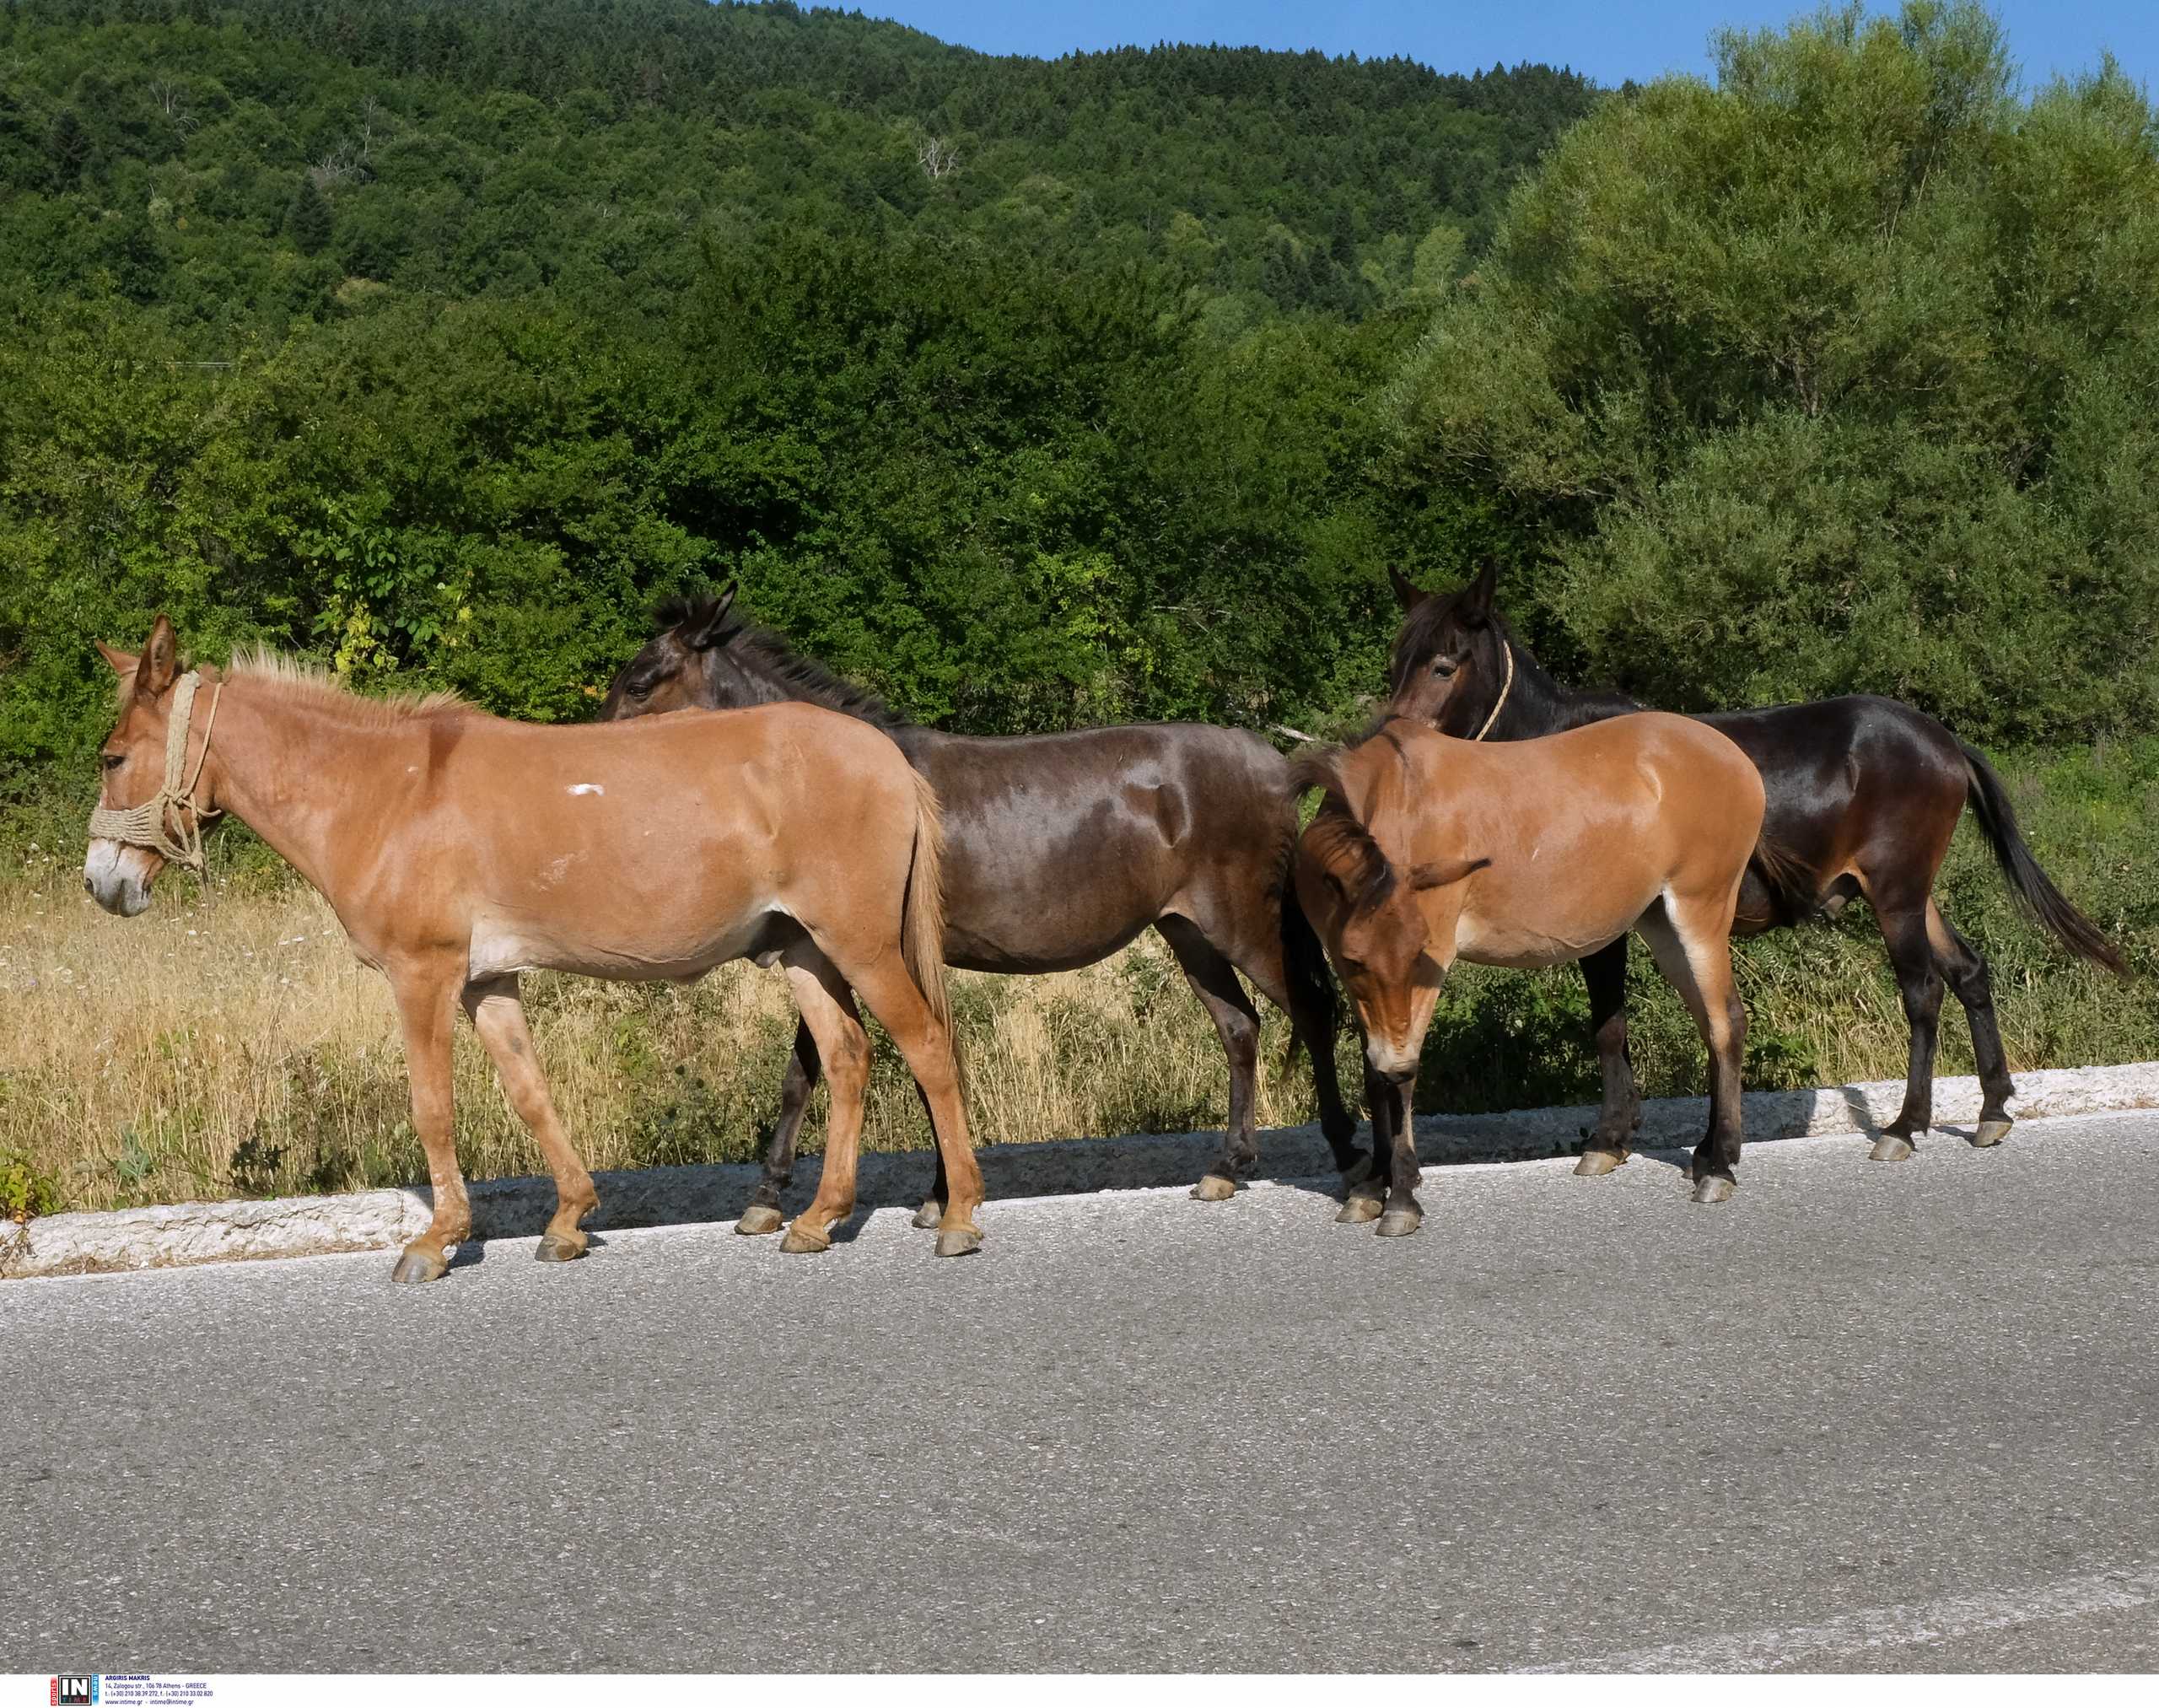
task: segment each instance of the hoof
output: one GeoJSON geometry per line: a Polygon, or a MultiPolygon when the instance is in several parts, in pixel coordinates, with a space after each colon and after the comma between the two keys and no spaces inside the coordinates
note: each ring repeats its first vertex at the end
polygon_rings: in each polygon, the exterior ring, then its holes
{"type": "Polygon", "coordinates": [[[2009,1118],[1982,1119],[1970,1142],[1973,1148],[1989,1148],[2000,1144],[2007,1137],[2014,1123],[2009,1118]]]}
{"type": "Polygon", "coordinates": [[[918,1230],[931,1230],[940,1226],[943,1219],[945,1206],[934,1198],[923,1201],[912,1220],[912,1226],[918,1230]]]}
{"type": "Polygon", "coordinates": [[[773,1206],[754,1203],[746,1207],[735,1225],[735,1231],[739,1234],[747,1236],[761,1236],[779,1231],[784,1220],[779,1210],[773,1206]]]}
{"type": "Polygon", "coordinates": [[[408,1250],[402,1253],[394,1267],[391,1278],[393,1283],[402,1284],[432,1282],[443,1277],[447,1273],[448,1263],[443,1258],[423,1253],[408,1250]]]}
{"type": "Polygon", "coordinates": [[[1235,1181],[1220,1174],[1210,1172],[1191,1189],[1190,1196],[1195,1199],[1206,1202],[1220,1202],[1234,1198],[1237,1188],[1235,1181]]]}
{"type": "Polygon", "coordinates": [[[548,1233],[541,1236],[535,1252],[536,1260],[545,1263],[565,1263],[582,1258],[586,1252],[586,1240],[582,1231],[568,1236],[548,1233]]]}
{"type": "Polygon", "coordinates": [[[1423,1218],[1420,1211],[1413,1210],[1393,1210],[1387,1211],[1379,1218],[1376,1231],[1378,1236],[1390,1237],[1406,1236],[1416,1232],[1421,1226],[1423,1218]]]}
{"type": "Polygon", "coordinates": [[[1909,1160],[1914,1155],[1914,1146],[1909,1140],[1900,1135],[1885,1133],[1876,1141],[1870,1153],[1870,1160],[1878,1161],[1900,1161],[1909,1160]]]}
{"type": "Polygon", "coordinates": [[[1622,1152],[1590,1148],[1581,1154],[1574,1172],[1580,1177],[1600,1177],[1613,1172],[1628,1160],[1622,1152]]]}
{"type": "Polygon", "coordinates": [[[785,1253],[796,1254],[822,1253],[828,1249],[831,1242],[829,1236],[826,1231],[807,1226],[799,1219],[789,1226],[781,1242],[781,1250],[785,1253]]]}
{"type": "Polygon", "coordinates": [[[1693,1194],[1693,1201],[1702,1204],[1717,1204],[1728,1201],[1733,1195],[1736,1183],[1730,1178],[1715,1175],[1704,1177],[1696,1183],[1693,1194]]]}
{"type": "Polygon", "coordinates": [[[1384,1203],[1380,1199],[1353,1194],[1347,1200],[1334,1220],[1339,1224],[1360,1224],[1377,1220],[1384,1211],[1384,1203]]]}
{"type": "Polygon", "coordinates": [[[936,1244],[936,1255],[941,1258],[956,1257],[979,1252],[983,1238],[978,1231],[970,1228],[946,1229],[940,1233],[936,1244]]]}

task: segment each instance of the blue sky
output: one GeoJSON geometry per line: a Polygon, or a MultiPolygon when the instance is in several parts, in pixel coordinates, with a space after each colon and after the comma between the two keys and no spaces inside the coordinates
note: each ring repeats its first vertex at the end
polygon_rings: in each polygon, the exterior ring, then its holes
{"type": "MultiPolygon", "coordinates": [[[[1708,37],[1719,24],[1778,25],[1812,7],[1802,0],[1064,0],[1051,5],[1021,0],[838,0],[951,41],[992,52],[1041,55],[1164,40],[1206,41],[1375,56],[1401,53],[1442,70],[1469,70],[1528,59],[1564,62],[1606,84],[1673,71],[1706,73],[1708,37]]],[[[2159,4],[2153,0],[1995,0],[2014,56],[2029,82],[2096,66],[2102,46],[2112,50],[2130,75],[2150,87],[2159,84],[2159,4]]]]}

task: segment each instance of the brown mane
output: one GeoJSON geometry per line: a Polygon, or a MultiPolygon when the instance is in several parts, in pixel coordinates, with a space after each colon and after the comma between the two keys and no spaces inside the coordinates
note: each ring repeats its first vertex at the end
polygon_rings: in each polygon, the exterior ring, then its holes
{"type": "Polygon", "coordinates": [[[312,706],[339,716],[348,724],[371,728],[386,727],[416,719],[452,714],[480,715],[479,711],[453,690],[406,691],[379,697],[357,694],[332,673],[319,665],[256,645],[235,656],[229,670],[231,679],[255,681],[273,687],[283,700],[312,706]]]}
{"type": "Polygon", "coordinates": [[[1354,911],[1364,912],[1384,904],[1397,881],[1394,868],[1349,805],[1338,766],[1347,751],[1339,746],[1324,748],[1293,762],[1292,786],[1298,796],[1315,788],[1323,792],[1319,811],[1305,833],[1306,842],[1325,870],[1341,885],[1354,911]]]}

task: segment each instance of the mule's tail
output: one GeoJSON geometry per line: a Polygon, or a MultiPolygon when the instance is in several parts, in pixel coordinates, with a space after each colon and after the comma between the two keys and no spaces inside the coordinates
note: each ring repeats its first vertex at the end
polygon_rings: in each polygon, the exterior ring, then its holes
{"type": "Polygon", "coordinates": [[[2058,891],[2022,838],[2013,806],[1999,775],[1979,752],[1960,740],[1968,779],[1968,800],[2011,889],[2041,925],[2068,950],[2119,975],[2128,976],[2129,969],[2119,948],[2058,891]]]}
{"type": "Polygon", "coordinates": [[[940,806],[934,789],[922,773],[911,770],[916,795],[917,814],[901,932],[901,951],[904,964],[923,994],[936,1021],[949,1034],[951,1024],[944,956],[943,834],[940,806]]]}
{"type": "Polygon", "coordinates": [[[1748,865],[1769,893],[1774,923],[1789,925],[1816,915],[1820,893],[1817,875],[1810,864],[1764,833],[1759,835],[1748,865]]]}
{"type": "Polygon", "coordinates": [[[1308,1026],[1331,1038],[1339,1023],[1336,989],[1323,947],[1297,897],[1293,870],[1285,870],[1283,877],[1280,924],[1284,975],[1292,1024],[1282,1064],[1285,1072],[1295,1061],[1308,1026]]]}

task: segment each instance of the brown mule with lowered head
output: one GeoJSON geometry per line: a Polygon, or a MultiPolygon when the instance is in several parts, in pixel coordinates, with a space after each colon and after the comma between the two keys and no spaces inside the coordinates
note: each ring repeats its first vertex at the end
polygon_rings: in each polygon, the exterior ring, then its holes
{"type": "Polygon", "coordinates": [[[1378,1220],[1380,1234],[1409,1234],[1421,1223],[1411,1105],[1422,1046],[1445,975],[1457,959],[1519,968],[1557,965],[1639,931],[1687,1004],[1710,1053],[1710,1125],[1692,1164],[1697,1201],[1720,1202],[1731,1197],[1742,1137],[1741,1072],[1746,1022],[1732,979],[1727,941],[1742,881],[1758,848],[1764,798],[1758,773],[1731,742],[1688,719],[1645,713],[1547,739],[1498,747],[1446,737],[1409,720],[1391,719],[1355,746],[1320,751],[1300,762],[1298,784],[1325,791],[1320,811],[1300,838],[1295,875],[1299,894],[1349,994],[1365,1046],[1374,1138],[1374,1176],[1353,1185],[1339,1220],[1378,1220]]]}
{"type": "Polygon", "coordinates": [[[198,861],[202,826],[227,811],[245,821],[331,902],[358,957],[389,976],[401,1019],[416,1129],[426,1150],[435,1200],[431,1226],[406,1247],[392,1274],[401,1282],[437,1280],[471,1221],[454,1146],[451,1050],[454,1017],[464,1007],[556,1177],[559,1206],[538,1247],[543,1261],[581,1256],[597,1194],[552,1104],[519,1001],[519,974],[541,967],[622,979],[691,979],[734,957],[782,964],[833,1082],[826,1164],[817,1197],[789,1230],[789,1250],[820,1251],[851,1210],[869,1050],[856,992],[895,1038],[929,1104],[950,1193],[940,1226],[940,1255],[976,1250],[981,1187],[959,1092],[941,957],[940,822],[934,795],[886,736],[861,722],[800,703],[620,725],[533,726],[494,719],[450,698],[364,699],[288,661],[267,656],[182,676],[171,623],[159,617],[139,657],[100,648],[120,678],[121,714],[103,747],[104,784],[84,869],[86,888],[108,912],[139,914],[167,860],[198,861]]]}

